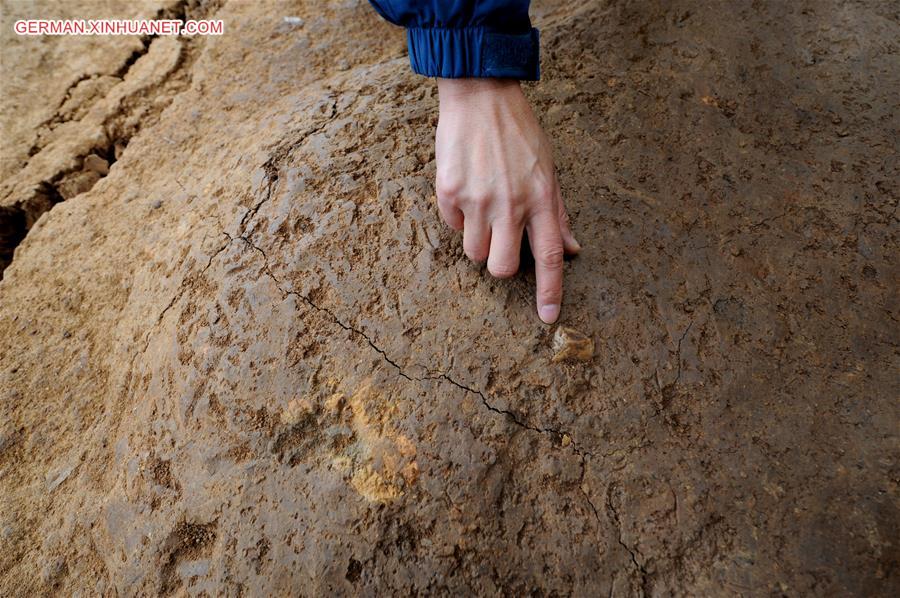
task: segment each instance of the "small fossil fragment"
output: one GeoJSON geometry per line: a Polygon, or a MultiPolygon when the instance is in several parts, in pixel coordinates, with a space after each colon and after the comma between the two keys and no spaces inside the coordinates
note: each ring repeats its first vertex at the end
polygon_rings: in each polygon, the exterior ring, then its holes
{"type": "Polygon", "coordinates": [[[567,327],[561,326],[557,328],[553,338],[552,345],[554,353],[552,360],[553,364],[564,361],[579,361],[586,362],[592,359],[594,351],[594,343],[592,339],[586,335],[574,329],[567,327]]]}

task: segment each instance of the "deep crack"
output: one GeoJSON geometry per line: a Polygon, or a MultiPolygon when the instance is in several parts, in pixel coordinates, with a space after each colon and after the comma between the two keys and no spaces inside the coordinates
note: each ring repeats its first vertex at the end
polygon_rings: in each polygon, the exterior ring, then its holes
{"type": "MultiPolygon", "coordinates": [[[[85,116],[74,117],[60,114],[60,110],[72,98],[73,92],[81,83],[99,75],[107,75],[117,78],[121,84],[134,65],[150,51],[151,43],[160,36],[155,34],[140,37],[140,47],[129,55],[114,72],[99,72],[82,73],[69,85],[52,116],[36,127],[35,137],[26,159],[10,182],[1,191],[8,203],[0,209],[0,277],[13,260],[15,249],[23,241],[38,219],[57,204],[69,200],[90,190],[101,179],[108,175],[110,167],[117,161],[118,153],[153,114],[144,112],[136,124],[123,127],[119,121],[128,120],[129,113],[138,114],[137,109],[121,99],[117,108],[103,115],[101,124],[105,134],[101,140],[94,140],[89,149],[77,155],[68,156],[66,161],[77,165],[70,167],[61,162],[55,166],[56,172],[38,181],[30,182],[23,187],[17,180],[21,173],[26,172],[32,159],[51,145],[41,134],[54,130],[60,125],[71,122],[84,122],[85,116]],[[87,167],[85,160],[92,156],[106,161],[105,171],[87,167]]],[[[173,5],[158,10],[151,20],[174,19],[185,22],[189,17],[200,18],[219,7],[213,3],[206,3],[199,7],[189,6],[189,0],[181,0],[173,5]]],[[[186,67],[190,74],[190,66],[185,66],[186,57],[182,53],[177,62],[161,81],[155,83],[152,88],[161,88],[164,82],[176,78],[178,73],[186,67]]],[[[128,97],[141,97],[144,101],[138,105],[145,106],[154,102],[145,89],[140,94],[132,93],[128,97]]],[[[83,106],[92,110],[110,94],[107,93],[83,106]]]]}

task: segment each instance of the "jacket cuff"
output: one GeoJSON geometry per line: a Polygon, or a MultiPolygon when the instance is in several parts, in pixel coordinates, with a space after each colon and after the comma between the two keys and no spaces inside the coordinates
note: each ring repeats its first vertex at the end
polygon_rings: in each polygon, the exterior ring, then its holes
{"type": "Polygon", "coordinates": [[[533,28],[522,34],[499,33],[483,27],[468,28],[409,28],[407,34],[410,60],[413,71],[424,76],[447,78],[466,78],[485,77],[508,78],[524,80],[536,80],[540,79],[539,60],[539,31],[533,28]]]}

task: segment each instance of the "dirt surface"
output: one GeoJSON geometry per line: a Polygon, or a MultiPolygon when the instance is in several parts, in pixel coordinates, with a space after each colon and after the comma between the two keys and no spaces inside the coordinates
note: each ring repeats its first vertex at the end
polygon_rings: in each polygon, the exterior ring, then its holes
{"type": "Polygon", "coordinates": [[[16,38],[7,32],[17,15],[48,16],[44,9],[3,0],[3,238],[12,258],[0,286],[0,595],[318,595],[341,594],[889,596],[900,593],[898,425],[898,120],[900,16],[893,1],[704,2],[660,0],[538,3],[532,13],[542,32],[542,82],[527,88],[555,145],[563,189],[584,253],[567,264],[563,331],[540,324],[532,307],[533,274],[498,282],[464,258],[459,237],[440,224],[433,197],[436,88],[408,71],[403,32],[379,21],[365,2],[159,2],[108,13],[224,18],[225,36],[192,39],[16,38]]]}

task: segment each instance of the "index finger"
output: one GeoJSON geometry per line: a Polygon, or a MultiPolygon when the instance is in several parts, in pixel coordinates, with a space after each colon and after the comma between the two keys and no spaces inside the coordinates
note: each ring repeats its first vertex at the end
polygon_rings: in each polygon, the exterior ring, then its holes
{"type": "Polygon", "coordinates": [[[533,215],[526,227],[535,262],[537,307],[540,320],[551,325],[559,317],[562,295],[563,243],[557,215],[551,211],[542,211],[533,215]]]}

